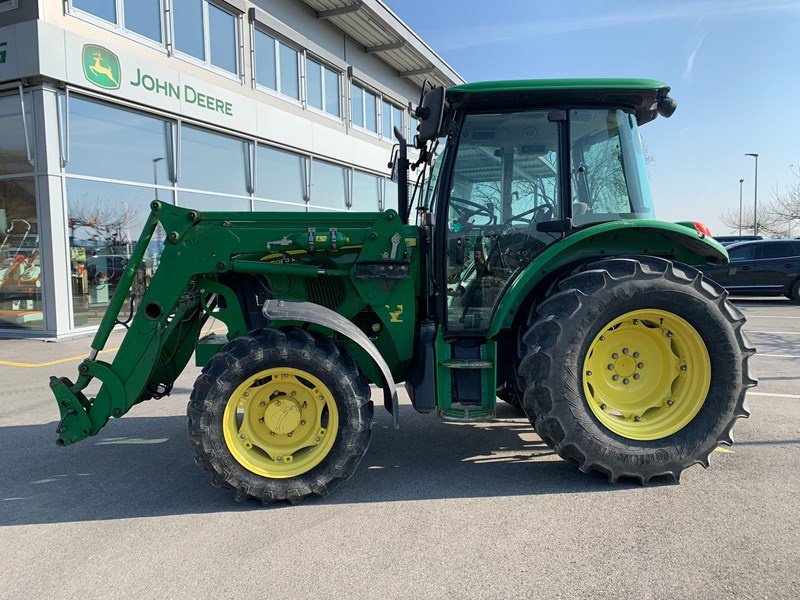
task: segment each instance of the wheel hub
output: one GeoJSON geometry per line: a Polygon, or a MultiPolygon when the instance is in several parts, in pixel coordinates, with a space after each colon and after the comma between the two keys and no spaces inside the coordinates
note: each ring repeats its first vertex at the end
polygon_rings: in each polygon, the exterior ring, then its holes
{"type": "Polygon", "coordinates": [[[276,434],[285,435],[294,432],[299,425],[302,419],[302,411],[300,405],[295,401],[285,396],[280,396],[269,402],[264,412],[264,423],[269,430],[276,434]]]}
{"type": "Polygon", "coordinates": [[[585,396],[591,410],[601,423],[613,432],[630,439],[651,440],[663,438],[681,429],[700,411],[710,386],[710,359],[703,338],[687,321],[670,312],[654,309],[641,309],[620,316],[604,327],[589,346],[584,363],[583,384],[585,396]]]}

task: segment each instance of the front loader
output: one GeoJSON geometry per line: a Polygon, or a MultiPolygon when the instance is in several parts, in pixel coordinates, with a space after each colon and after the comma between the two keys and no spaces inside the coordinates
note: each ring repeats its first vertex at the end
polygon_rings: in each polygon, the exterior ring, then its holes
{"type": "Polygon", "coordinates": [[[756,383],[747,366],[754,351],[742,331],[745,320],[720,287],[705,278],[694,266],[727,263],[727,253],[703,228],[655,220],[638,127],[676,110],[667,85],[646,79],[490,81],[425,91],[416,112],[420,122],[415,142],[419,157],[412,166],[401,132],[392,162],[398,185],[398,210],[370,213],[271,213],[199,212],[156,201],[75,382],[53,376],[51,386],[59,405],[58,444],[68,445],[97,434],[111,417],[120,418],[140,402],[166,395],[192,356],[202,368],[188,403],[188,436],[199,465],[212,472],[215,486],[233,489],[236,499],[298,502],[311,495],[322,496],[354,473],[369,444],[373,416],[370,383],[382,389],[384,405],[399,427],[397,383],[403,382],[415,410],[458,421],[492,420],[498,397],[521,408],[549,447],[582,470],[647,482],[656,476],[678,480],[684,468],[707,461],[716,446],[731,443],[734,420],[747,416],[744,393],[756,383]],[[142,294],[132,292],[143,259],[158,226],[167,237],[158,268],[142,294]],[[97,358],[114,327],[121,323],[129,329],[110,364],[97,358]],[[200,335],[209,318],[225,324],[226,334],[200,335]],[[408,198],[409,167],[418,177],[413,200],[408,198]],[[95,377],[102,384],[95,398],[83,393],[95,377]],[[119,315],[127,304],[132,315],[122,323],[119,315]]]}

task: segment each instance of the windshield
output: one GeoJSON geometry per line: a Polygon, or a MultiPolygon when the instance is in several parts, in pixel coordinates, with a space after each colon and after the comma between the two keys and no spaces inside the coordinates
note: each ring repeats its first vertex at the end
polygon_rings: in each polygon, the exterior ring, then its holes
{"type": "Polygon", "coordinates": [[[629,218],[655,218],[642,144],[635,119],[632,115],[621,110],[570,110],[570,141],[572,156],[572,216],[575,225],[629,218]]]}

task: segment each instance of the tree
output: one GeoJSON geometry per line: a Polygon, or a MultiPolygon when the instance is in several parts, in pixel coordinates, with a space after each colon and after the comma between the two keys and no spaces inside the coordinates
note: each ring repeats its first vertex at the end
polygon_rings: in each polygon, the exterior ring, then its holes
{"type": "MultiPolygon", "coordinates": [[[[786,186],[783,191],[773,190],[772,199],[759,205],[757,230],[759,234],[778,238],[793,237],[800,226],[800,169],[794,168],[793,173],[798,181],[786,186]]],[[[721,219],[724,225],[729,228],[731,232],[738,233],[740,225],[740,217],[738,209],[730,209],[721,213],[721,219]]],[[[754,233],[753,222],[753,207],[745,207],[742,212],[741,219],[741,230],[743,234],[750,234],[754,233]]]]}

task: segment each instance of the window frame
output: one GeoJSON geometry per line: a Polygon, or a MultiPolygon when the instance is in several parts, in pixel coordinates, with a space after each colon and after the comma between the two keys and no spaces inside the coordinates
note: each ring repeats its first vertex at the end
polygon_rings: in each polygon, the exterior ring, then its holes
{"type": "Polygon", "coordinates": [[[251,36],[252,50],[251,54],[252,62],[251,68],[252,74],[252,86],[254,90],[263,92],[303,107],[305,103],[305,50],[294,43],[270,29],[254,22],[252,26],[252,32],[251,36]],[[272,39],[274,48],[274,68],[276,89],[271,88],[257,81],[257,70],[258,56],[256,38],[258,32],[272,39]],[[280,47],[281,43],[292,49],[297,53],[298,85],[298,99],[281,91],[281,72],[280,47]]]}
{"type": "MultiPolygon", "coordinates": [[[[172,37],[171,32],[171,17],[172,11],[171,0],[159,0],[160,28],[161,38],[160,42],[130,29],[125,26],[124,2],[133,2],[137,0],[114,0],[117,22],[111,22],[86,11],[74,5],[74,0],[66,0],[66,14],[80,19],[138,42],[152,47],[166,53],[168,52],[169,41],[172,37]]],[[[0,7],[0,12],[9,9],[0,7]]]]}
{"type": "MultiPolygon", "coordinates": [[[[242,23],[242,13],[225,3],[212,0],[200,0],[202,4],[203,39],[203,52],[204,58],[200,59],[178,49],[175,40],[175,14],[172,0],[169,0],[169,42],[168,47],[171,55],[177,58],[204,68],[224,77],[242,83],[244,76],[242,53],[243,46],[242,23]],[[211,42],[210,35],[209,4],[234,18],[234,42],[236,58],[236,72],[234,73],[215,65],[211,61],[211,42]]],[[[161,0],[163,4],[167,0],[161,0]]]]}
{"type": "Polygon", "coordinates": [[[394,123],[395,109],[399,112],[401,121],[399,125],[401,131],[405,132],[405,125],[406,119],[404,115],[405,109],[400,105],[399,105],[387,96],[383,96],[381,99],[380,108],[380,134],[383,139],[392,142],[394,141],[393,134],[393,128],[398,125],[394,123]],[[390,128],[389,132],[383,132],[383,111],[386,104],[389,108],[390,128]]]}
{"type": "Polygon", "coordinates": [[[332,119],[341,123],[344,119],[342,107],[342,83],[343,75],[342,71],[332,65],[314,54],[305,50],[303,52],[303,70],[301,78],[304,83],[303,90],[303,101],[304,107],[313,112],[332,119]],[[310,104],[308,100],[308,84],[309,78],[307,65],[309,60],[321,66],[321,76],[322,110],[310,104]],[[326,69],[336,75],[337,79],[337,92],[339,107],[339,114],[336,115],[327,111],[326,107],[328,95],[326,77],[326,69]]]}
{"type": "Polygon", "coordinates": [[[350,113],[349,123],[352,128],[356,130],[374,137],[381,138],[381,102],[383,98],[383,94],[374,88],[356,79],[350,79],[350,93],[348,96],[348,106],[350,113]],[[364,125],[359,125],[353,122],[353,114],[352,87],[357,87],[363,92],[362,101],[361,114],[364,125]],[[366,100],[367,94],[371,95],[375,98],[376,132],[366,127],[366,100]]]}

